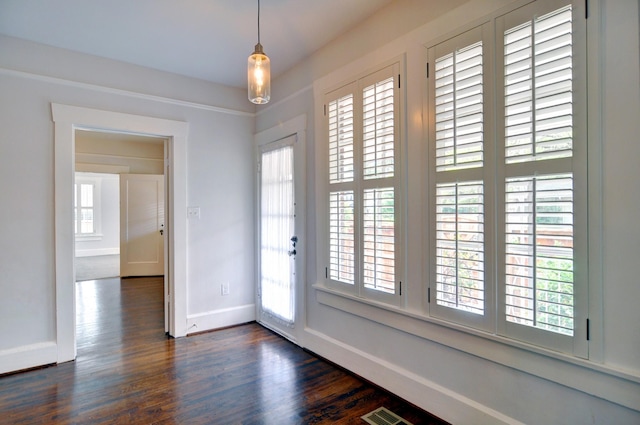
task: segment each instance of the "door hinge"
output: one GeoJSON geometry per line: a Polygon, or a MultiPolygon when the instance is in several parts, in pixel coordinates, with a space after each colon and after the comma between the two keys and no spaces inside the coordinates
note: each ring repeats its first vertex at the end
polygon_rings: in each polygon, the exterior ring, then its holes
{"type": "Polygon", "coordinates": [[[398,87],[400,90],[401,86],[401,76],[402,75],[398,74],[398,87]]]}
{"type": "Polygon", "coordinates": [[[325,103],[323,106],[324,109],[324,113],[323,111],[325,118],[327,114],[327,106],[325,103]]]}
{"type": "Polygon", "coordinates": [[[429,78],[429,62],[427,62],[426,65],[426,78],[429,78]]]}
{"type": "Polygon", "coordinates": [[[590,339],[590,320],[588,319],[586,319],[586,340],[589,341],[590,339]]]}
{"type": "Polygon", "coordinates": [[[328,279],[328,267],[325,267],[325,279],[328,279]]]}
{"type": "Polygon", "coordinates": [[[403,282],[399,281],[399,294],[401,297],[402,293],[402,283],[403,282]]]}
{"type": "Polygon", "coordinates": [[[589,0],[585,0],[585,19],[588,19],[589,17],[589,0]]]}
{"type": "Polygon", "coordinates": [[[428,303],[432,302],[431,301],[431,294],[430,289],[429,287],[427,291],[428,299],[428,303]]]}

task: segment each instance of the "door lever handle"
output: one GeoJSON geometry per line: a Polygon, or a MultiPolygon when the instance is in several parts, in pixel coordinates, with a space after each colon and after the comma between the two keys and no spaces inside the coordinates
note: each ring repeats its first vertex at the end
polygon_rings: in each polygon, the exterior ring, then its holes
{"type": "Polygon", "coordinates": [[[288,255],[291,256],[295,256],[296,254],[296,250],[294,249],[290,251],[288,251],[288,255]]]}

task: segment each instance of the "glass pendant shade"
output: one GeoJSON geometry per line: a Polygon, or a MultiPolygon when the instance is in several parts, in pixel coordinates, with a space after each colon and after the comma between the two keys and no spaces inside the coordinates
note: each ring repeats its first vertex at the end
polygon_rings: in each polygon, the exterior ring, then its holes
{"type": "Polygon", "coordinates": [[[248,99],[255,104],[265,104],[269,102],[270,98],[270,59],[264,54],[262,45],[259,42],[255,47],[255,51],[248,57],[248,99]]]}

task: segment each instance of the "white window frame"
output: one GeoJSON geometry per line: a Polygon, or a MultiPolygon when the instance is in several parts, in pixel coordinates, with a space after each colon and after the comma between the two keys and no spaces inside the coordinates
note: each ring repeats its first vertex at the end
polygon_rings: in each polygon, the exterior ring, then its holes
{"type": "MultiPolygon", "coordinates": [[[[505,210],[504,206],[505,168],[504,139],[503,50],[502,46],[504,31],[536,16],[541,16],[572,3],[568,1],[539,0],[507,13],[478,27],[427,46],[430,75],[427,84],[427,95],[426,106],[429,147],[428,230],[430,243],[429,270],[429,296],[428,310],[431,317],[487,332],[499,336],[588,359],[587,323],[589,290],[587,253],[588,229],[587,223],[586,88],[586,25],[581,8],[573,7],[573,62],[580,66],[573,66],[573,156],[567,160],[572,162],[574,206],[574,335],[568,336],[508,322],[505,318],[504,249],[505,210]],[[484,179],[485,187],[485,315],[476,315],[455,309],[438,306],[435,301],[436,281],[436,268],[435,249],[436,231],[434,227],[436,211],[435,196],[436,178],[435,163],[434,94],[433,71],[438,49],[455,49],[460,38],[462,47],[469,44],[464,40],[481,30],[486,40],[485,58],[485,106],[489,106],[485,111],[484,179]]],[[[531,169],[533,176],[549,168],[543,160],[536,164],[523,166],[531,169]]],[[[472,171],[458,171],[464,177],[480,173],[472,171]]],[[[450,181],[457,181],[454,175],[450,181]]],[[[476,34],[475,39],[481,38],[476,34]]]]}
{"type": "Polygon", "coordinates": [[[317,177],[321,183],[318,210],[318,226],[320,238],[318,244],[318,283],[334,291],[359,299],[364,299],[391,305],[399,306],[402,301],[402,283],[404,272],[403,242],[404,238],[402,195],[402,151],[403,139],[405,132],[403,127],[404,107],[404,88],[402,84],[404,72],[404,57],[397,57],[372,70],[360,74],[340,84],[323,90],[322,98],[324,113],[321,121],[322,127],[317,132],[322,152],[322,160],[318,162],[317,177]],[[394,288],[392,293],[365,287],[363,278],[362,221],[363,195],[366,191],[385,188],[393,188],[394,195],[394,288]],[[394,92],[394,172],[392,177],[385,177],[368,179],[363,177],[362,142],[362,103],[363,89],[391,77],[393,78],[394,92]],[[332,279],[329,267],[330,193],[349,190],[354,192],[355,212],[354,216],[355,260],[355,269],[353,285],[332,279]],[[353,182],[329,183],[329,152],[328,111],[329,103],[351,93],[354,99],[354,176],[353,182]]]}
{"type": "MultiPolygon", "coordinates": [[[[77,233],[78,227],[74,228],[75,242],[96,241],[102,240],[103,236],[102,232],[101,207],[101,187],[102,179],[91,175],[91,173],[87,173],[77,172],[75,175],[75,195],[78,201],[80,200],[81,185],[86,184],[93,186],[93,233],[77,233]]],[[[78,214],[81,206],[74,206],[77,215],[78,214]]]]}

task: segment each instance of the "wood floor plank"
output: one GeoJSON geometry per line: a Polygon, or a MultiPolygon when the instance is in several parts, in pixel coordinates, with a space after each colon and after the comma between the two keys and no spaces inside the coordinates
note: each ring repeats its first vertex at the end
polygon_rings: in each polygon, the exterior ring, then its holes
{"type": "Polygon", "coordinates": [[[77,332],[78,354],[77,361],[0,377],[0,424],[327,424],[365,424],[359,417],[381,406],[385,406],[414,424],[440,425],[445,423],[425,412],[292,344],[279,336],[255,323],[177,339],[165,337],[161,278],[131,278],[77,282],[77,332]]]}

